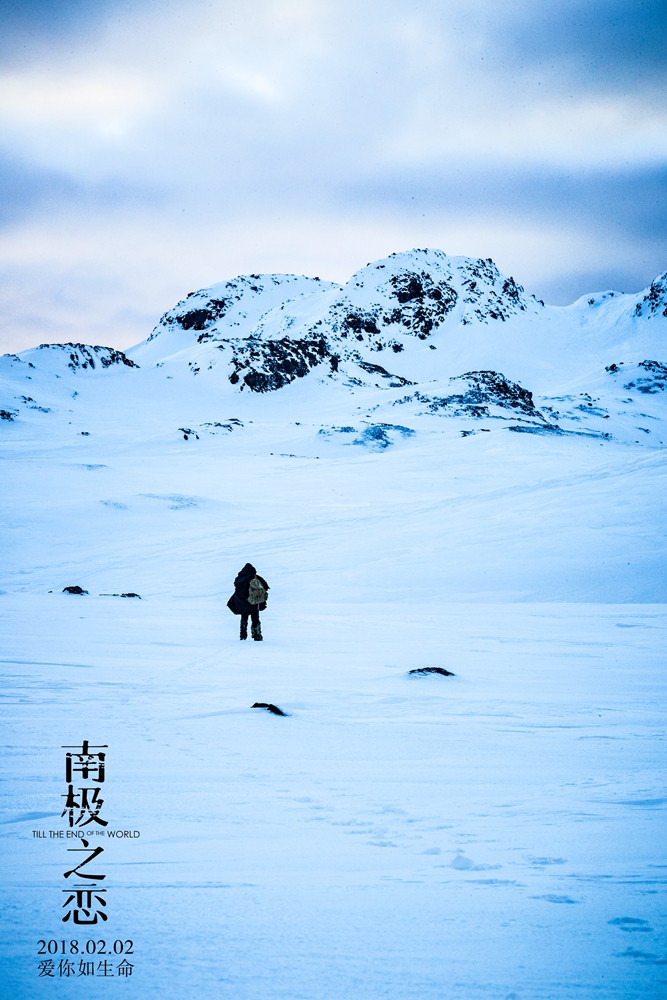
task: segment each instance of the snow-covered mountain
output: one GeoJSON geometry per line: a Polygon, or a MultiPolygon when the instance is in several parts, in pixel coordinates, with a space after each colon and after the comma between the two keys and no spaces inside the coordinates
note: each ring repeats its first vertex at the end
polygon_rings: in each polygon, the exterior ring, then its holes
{"type": "MultiPolygon", "coordinates": [[[[513,278],[502,275],[491,260],[450,257],[438,250],[412,250],[365,266],[343,286],[313,278],[284,275],[248,275],[192,293],[167,312],[146,340],[126,353],[107,348],[77,344],[49,345],[0,359],[0,411],[6,421],[27,420],[34,414],[61,408],[86,391],[103,396],[98,376],[124,378],[124,392],[145,398],[144,416],[150,423],[160,409],[167,380],[169,400],[181,399],[182,423],[196,434],[217,420],[200,418],[201,403],[237,405],[239,395],[276,393],[303,382],[292,412],[309,424],[308,414],[323,407],[334,418],[316,429],[329,433],[335,426],[354,424],[359,435],[371,425],[399,425],[415,432],[426,417],[434,428],[447,422],[469,436],[485,421],[514,430],[559,434],[583,434],[660,447],[665,439],[667,273],[640,294],[601,293],[585,296],[569,307],[550,307],[526,294],[513,278]]],[[[141,407],[133,407],[133,427],[141,420],[141,407]]],[[[376,445],[386,443],[387,436],[377,431],[376,445]]]]}

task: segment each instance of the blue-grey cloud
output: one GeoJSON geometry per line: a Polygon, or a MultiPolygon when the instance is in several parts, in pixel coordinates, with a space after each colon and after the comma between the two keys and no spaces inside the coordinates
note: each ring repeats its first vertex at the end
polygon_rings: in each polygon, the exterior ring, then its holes
{"type": "Polygon", "coordinates": [[[2,27],[0,34],[0,59],[7,64],[21,63],[46,47],[71,44],[73,39],[88,35],[110,15],[122,16],[131,6],[132,0],[2,0],[0,7],[2,27]]]}
{"type": "Polygon", "coordinates": [[[0,202],[0,228],[13,227],[22,220],[33,219],[45,210],[88,212],[121,208],[130,209],[134,206],[152,206],[157,211],[165,208],[166,198],[154,187],[136,181],[132,183],[112,178],[96,183],[86,183],[75,179],[65,172],[40,168],[25,162],[0,150],[0,188],[2,195],[0,202]]]}
{"type": "MultiPolygon", "coordinates": [[[[665,11],[655,0],[546,0],[542,3],[453,0],[212,0],[71,0],[61,3],[5,4],[0,91],[0,254],[13,263],[12,246],[21,241],[22,258],[11,273],[27,287],[42,273],[43,312],[33,323],[48,322],[47,288],[58,288],[63,268],[78,287],[79,302],[96,286],[111,317],[143,314],[136,297],[151,283],[155,310],[168,307],[172,284],[209,282],[246,269],[312,267],[325,277],[345,278],[359,263],[357,242],[361,236],[364,257],[429,242],[451,252],[506,256],[522,282],[521,263],[543,257],[533,271],[541,297],[561,302],[598,286],[642,287],[663,269],[661,242],[667,220],[663,194],[667,148],[661,52],[665,11]],[[153,282],[158,270],[170,271],[165,285],[153,282]]],[[[59,330],[70,320],[61,312],[59,330]]]]}
{"type": "Polygon", "coordinates": [[[76,195],[77,185],[67,176],[52,171],[35,169],[16,158],[0,152],[0,188],[3,194],[0,203],[0,227],[12,224],[46,205],[61,202],[76,195]]]}
{"type": "Polygon", "coordinates": [[[404,212],[435,213],[446,212],[457,206],[469,212],[483,214],[494,210],[535,218],[545,225],[559,218],[585,226],[598,224],[621,227],[630,234],[657,239],[667,233],[667,201],[664,196],[667,185],[667,168],[659,167],[603,172],[597,171],[533,170],[508,167],[494,171],[470,168],[386,176],[379,175],[361,184],[353,184],[345,195],[359,206],[372,204],[404,212]]]}
{"type": "Polygon", "coordinates": [[[540,3],[520,3],[520,17],[515,4],[514,16],[507,20],[499,20],[496,43],[514,59],[519,58],[524,65],[544,64],[558,69],[595,85],[623,89],[631,81],[638,85],[655,83],[655,74],[664,79],[667,69],[665,54],[665,35],[667,31],[667,7],[663,0],[548,0],[540,3]]]}

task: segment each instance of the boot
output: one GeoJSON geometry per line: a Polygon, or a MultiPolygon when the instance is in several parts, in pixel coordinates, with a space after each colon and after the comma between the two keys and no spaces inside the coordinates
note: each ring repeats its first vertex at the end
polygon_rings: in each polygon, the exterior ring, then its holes
{"type": "Polygon", "coordinates": [[[247,622],[242,621],[240,627],[240,640],[247,640],[247,622]]]}
{"type": "Polygon", "coordinates": [[[262,641],[263,637],[261,631],[261,624],[258,623],[257,625],[252,624],[251,631],[252,639],[258,641],[262,641]]]}

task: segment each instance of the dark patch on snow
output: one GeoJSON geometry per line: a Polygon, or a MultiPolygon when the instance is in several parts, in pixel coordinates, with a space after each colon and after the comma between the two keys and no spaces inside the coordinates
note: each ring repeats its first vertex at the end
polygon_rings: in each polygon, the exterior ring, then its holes
{"type": "Polygon", "coordinates": [[[18,415],[19,410],[12,410],[0,409],[0,420],[10,421],[14,421],[16,416],[18,415]]]}
{"type": "Polygon", "coordinates": [[[573,899],[566,895],[550,894],[545,894],[529,897],[533,899],[546,901],[554,904],[569,905],[576,905],[579,901],[573,899]]]}
{"type": "Polygon", "coordinates": [[[514,432],[539,435],[548,435],[586,437],[594,438],[604,440],[612,440],[612,435],[606,432],[591,430],[567,430],[555,424],[546,423],[542,425],[509,425],[507,429],[514,432]]]}
{"type": "Polygon", "coordinates": [[[324,436],[329,436],[333,433],[342,433],[344,434],[357,433],[357,429],[353,426],[345,425],[343,426],[338,426],[322,427],[318,430],[318,434],[324,436]]]}
{"type": "Polygon", "coordinates": [[[426,667],[422,668],[416,668],[409,671],[409,675],[423,675],[436,674],[444,676],[455,676],[453,673],[442,667],[426,667]]]}
{"type": "MultiPolygon", "coordinates": [[[[17,398],[28,408],[37,411],[45,413],[51,412],[51,409],[47,407],[39,406],[32,397],[23,395],[17,398]]],[[[75,392],[72,394],[74,399],[78,393],[75,392]]]]}
{"type": "Polygon", "coordinates": [[[614,957],[625,958],[631,958],[644,964],[649,964],[659,966],[667,966],[667,959],[659,956],[653,953],[648,953],[629,947],[623,953],[614,953],[614,957]]]}
{"type": "Polygon", "coordinates": [[[144,498],[165,502],[169,504],[169,509],[176,510],[190,509],[199,507],[199,498],[187,495],[171,494],[166,495],[148,494],[141,494],[144,498]]]}
{"type": "Polygon", "coordinates": [[[606,367],[605,371],[612,375],[624,374],[627,376],[633,367],[637,372],[637,377],[625,383],[624,388],[628,390],[635,390],[647,394],[653,394],[663,391],[667,388],[667,364],[652,360],[645,360],[635,365],[628,365],[624,362],[613,363],[606,367]],[[621,369],[626,369],[622,373],[621,369]]]}
{"type": "Polygon", "coordinates": [[[269,703],[254,703],[251,708],[257,708],[264,709],[278,716],[287,717],[288,714],[283,711],[278,707],[273,704],[269,703]]]}
{"type": "Polygon", "coordinates": [[[625,384],[624,388],[628,390],[636,390],[645,394],[654,394],[664,391],[667,387],[667,365],[656,361],[646,360],[637,364],[637,368],[641,370],[644,374],[632,381],[625,384]]]}
{"type": "Polygon", "coordinates": [[[354,440],[353,444],[368,446],[375,450],[383,450],[389,447],[393,443],[389,432],[395,432],[404,437],[412,436],[416,433],[413,429],[399,425],[383,423],[378,423],[365,428],[361,433],[361,437],[354,440]]]}
{"type": "Polygon", "coordinates": [[[68,586],[63,589],[62,593],[66,593],[76,595],[87,595],[89,592],[78,585],[74,585],[72,586],[68,586]]]}
{"type": "Polygon", "coordinates": [[[588,401],[577,405],[575,409],[583,412],[590,416],[596,416],[604,418],[608,418],[608,411],[599,406],[595,406],[593,400],[588,401]]]}
{"type": "Polygon", "coordinates": [[[615,926],[624,931],[633,932],[651,932],[654,930],[645,919],[629,917],[621,917],[607,921],[608,925],[615,926]]]}
{"type": "Polygon", "coordinates": [[[564,430],[559,426],[555,424],[546,423],[540,426],[530,425],[510,425],[508,429],[515,432],[533,434],[544,434],[565,435],[573,433],[564,430]]]}
{"type": "Polygon", "coordinates": [[[122,594],[114,593],[104,593],[99,596],[108,596],[113,597],[128,598],[141,599],[141,595],[137,593],[131,592],[120,593],[122,594]]]}
{"type": "Polygon", "coordinates": [[[236,428],[243,427],[243,422],[237,418],[230,418],[225,422],[218,421],[210,422],[206,422],[199,427],[209,429],[209,433],[214,434],[221,430],[228,432],[232,432],[236,428]]]}
{"type": "Polygon", "coordinates": [[[199,440],[199,436],[193,429],[182,427],[178,429],[180,433],[182,433],[184,440],[188,440],[192,436],[197,440],[199,440]]]}

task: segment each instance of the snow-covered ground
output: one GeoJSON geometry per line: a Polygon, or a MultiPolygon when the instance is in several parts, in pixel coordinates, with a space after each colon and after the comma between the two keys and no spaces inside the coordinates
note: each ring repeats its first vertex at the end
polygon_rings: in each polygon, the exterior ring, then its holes
{"type": "MultiPolygon", "coordinates": [[[[266,394],[239,391],[174,354],[159,361],[160,334],[131,353],[144,367],[115,364],[92,372],[66,366],[55,350],[2,359],[0,497],[3,549],[0,607],[3,712],[2,852],[2,980],[6,997],[179,997],[278,1000],[448,1000],[651,1000],[667,995],[664,731],[667,574],[663,390],[639,395],[603,366],[655,358],[648,341],[637,347],[616,314],[606,355],[601,329],[566,348],[571,311],[548,320],[560,337],[557,364],[540,341],[529,356],[503,321],[506,377],[533,380],[538,406],[559,395],[561,433],[524,405],[525,433],[510,433],[505,400],[484,414],[432,415],[408,385],[377,387],[349,375],[325,382],[316,370],[266,394]],[[139,837],[102,838],[108,922],[79,929],[61,919],[71,842],[49,836],[63,828],[64,747],[84,740],[108,746],[103,812],[113,830],[139,831],[139,837]],[[272,585],[262,644],[238,641],[238,622],[225,607],[234,576],[248,559],[272,585]],[[133,941],[131,978],[101,975],[100,956],[38,955],[39,941],[133,941]],[[252,707],[255,702],[277,704],[286,718],[252,707]],[[442,667],[454,675],[408,673],[424,667],[442,667]],[[638,399],[650,431],[637,432],[638,399]],[[81,596],[61,592],[74,584],[89,592],[81,596]]],[[[467,359],[480,369],[491,335],[467,359]]],[[[437,391],[470,364],[440,372],[437,391]]],[[[396,357],[418,364],[409,344],[396,357]]],[[[322,288],[330,308],[336,288],[322,288]]],[[[460,345],[446,355],[456,367],[460,345]]]]}

